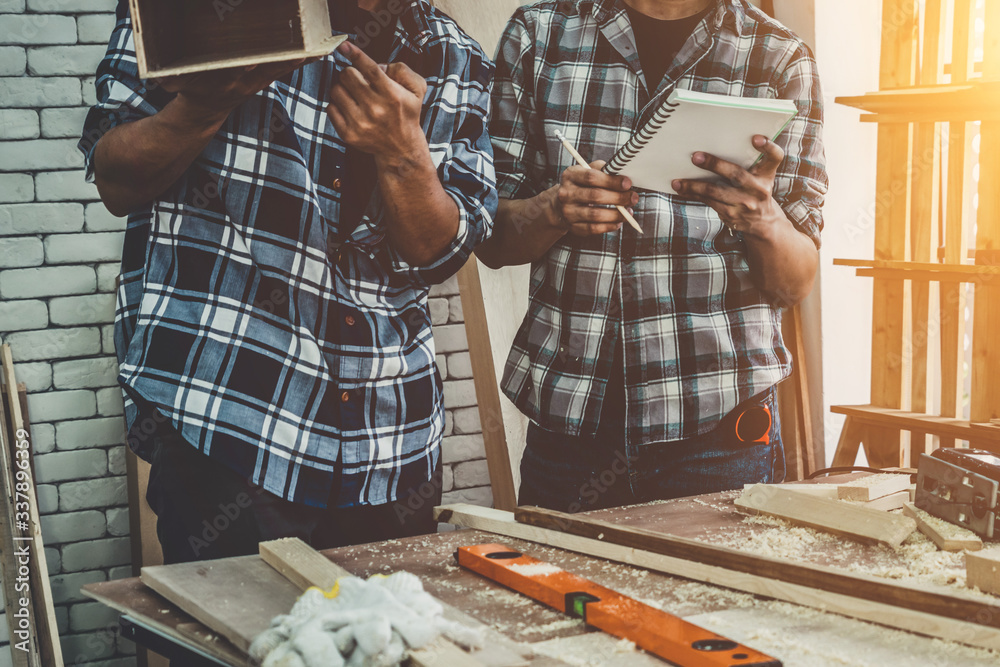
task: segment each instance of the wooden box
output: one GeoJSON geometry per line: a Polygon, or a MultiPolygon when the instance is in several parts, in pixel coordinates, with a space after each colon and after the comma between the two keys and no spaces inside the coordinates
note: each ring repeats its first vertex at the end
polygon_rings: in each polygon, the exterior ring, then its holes
{"type": "Polygon", "coordinates": [[[331,5],[337,0],[130,0],[130,4],[139,73],[142,78],[160,77],[326,55],[332,52],[346,39],[345,35],[334,35],[331,26],[331,5]]]}

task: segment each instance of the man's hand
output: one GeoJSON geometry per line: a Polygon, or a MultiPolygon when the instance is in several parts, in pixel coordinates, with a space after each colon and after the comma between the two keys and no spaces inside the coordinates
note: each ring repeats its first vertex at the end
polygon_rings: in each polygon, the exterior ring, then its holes
{"type": "Polygon", "coordinates": [[[169,92],[175,93],[189,111],[194,114],[202,114],[206,120],[213,121],[220,117],[225,118],[243,102],[268,87],[276,80],[315,60],[301,60],[272,63],[168,77],[158,80],[159,85],[169,92]]]}
{"type": "Polygon", "coordinates": [[[428,152],[427,141],[420,123],[423,103],[427,90],[427,82],[405,64],[397,63],[381,66],[353,44],[345,43],[340,48],[341,53],[349,58],[355,66],[347,68],[341,73],[339,82],[332,90],[327,112],[338,134],[349,145],[393,165],[420,160],[428,152]]]}
{"type": "Polygon", "coordinates": [[[614,207],[621,206],[629,208],[638,203],[640,196],[632,191],[632,182],[626,177],[609,175],[601,171],[606,163],[599,161],[591,164],[591,168],[572,166],[564,171],[556,195],[555,210],[559,217],[555,224],[574,235],[584,236],[605,234],[619,230],[625,219],[614,207]]]}
{"type": "Polygon", "coordinates": [[[764,238],[772,236],[776,228],[787,223],[787,217],[773,197],[774,182],[778,170],[785,157],[781,147],[760,134],[753,138],[753,146],[763,154],[763,158],[749,171],[735,164],[704,153],[695,153],[691,160],[695,165],[715,173],[722,177],[727,183],[720,183],[697,180],[676,180],[672,186],[680,195],[698,200],[714,209],[729,229],[749,235],[764,238]]]}

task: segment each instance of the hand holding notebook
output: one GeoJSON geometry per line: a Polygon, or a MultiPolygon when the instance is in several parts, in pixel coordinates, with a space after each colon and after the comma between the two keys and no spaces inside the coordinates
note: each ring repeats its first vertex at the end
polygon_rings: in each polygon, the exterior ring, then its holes
{"type": "Polygon", "coordinates": [[[608,173],[627,176],[633,181],[635,187],[674,194],[673,183],[678,180],[703,179],[718,180],[718,175],[694,164],[691,157],[696,153],[706,153],[749,170],[760,158],[760,153],[752,143],[755,135],[776,139],[798,112],[795,103],[789,100],[744,98],[675,89],[653,116],[615,155],[605,169],[608,173]]]}

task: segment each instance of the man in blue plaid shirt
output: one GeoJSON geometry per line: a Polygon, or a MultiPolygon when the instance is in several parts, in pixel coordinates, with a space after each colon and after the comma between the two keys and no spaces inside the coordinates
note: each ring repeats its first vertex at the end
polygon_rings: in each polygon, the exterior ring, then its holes
{"type": "Polygon", "coordinates": [[[256,553],[258,541],[297,535],[320,549],[434,531],[431,512],[441,495],[441,444],[445,420],[427,300],[429,287],[452,277],[491,230],[498,200],[487,125],[492,63],[452,21],[420,0],[350,0],[332,4],[336,30],[364,37],[315,62],[282,63],[147,82],[139,80],[127,1],[119,4],[118,21],[96,78],[98,101],[88,117],[81,148],[107,208],[118,215],[129,214],[114,334],[130,427],[129,444],[152,464],[147,497],[158,516],[157,528],[167,563],[256,553]]]}
{"type": "Polygon", "coordinates": [[[498,51],[491,125],[501,199],[495,235],[476,254],[490,266],[532,263],[530,310],[515,340],[503,379],[504,391],[532,421],[522,465],[521,503],[572,511],[713,492],[784,478],[784,464],[774,387],[790,373],[791,359],[781,337],[781,311],[809,294],[817,271],[823,200],[828,186],[822,142],[822,99],[814,58],[804,42],[745,0],[547,0],[518,11],[510,21],[498,51]],[[775,143],[759,135],[753,142],[763,159],[751,171],[699,152],[691,156],[693,163],[720,176],[722,182],[692,181],[673,183],[680,196],[632,188],[630,180],[577,166],[554,135],[560,130],[599,170],[676,88],[734,96],[791,99],[800,112],[775,143]],[[632,207],[644,235],[626,227],[614,205],[632,207]]]}

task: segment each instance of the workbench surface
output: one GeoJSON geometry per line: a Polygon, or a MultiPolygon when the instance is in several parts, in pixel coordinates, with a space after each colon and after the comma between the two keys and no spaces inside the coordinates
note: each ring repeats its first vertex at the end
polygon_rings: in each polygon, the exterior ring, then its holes
{"type": "MultiPolygon", "coordinates": [[[[532,665],[660,665],[664,663],[602,633],[590,631],[581,623],[456,566],[453,555],[457,547],[485,543],[501,543],[647,603],[781,659],[787,667],[842,665],[873,666],[921,664],[981,667],[1000,665],[1000,654],[923,637],[787,603],[770,600],[549,547],[472,530],[458,530],[434,535],[324,551],[329,558],[357,576],[406,570],[420,577],[430,593],[516,642],[531,645],[539,657],[532,665]]],[[[730,545],[734,539],[752,540],[764,533],[732,508],[733,494],[719,494],[632,508],[590,513],[594,517],[647,527],[654,522],[660,530],[730,545]]],[[[89,585],[85,590],[92,596],[139,619],[171,627],[176,637],[228,657],[234,666],[242,664],[240,653],[134,579],[89,585]]],[[[858,559],[891,558],[891,551],[840,543],[838,550],[820,550],[832,565],[858,559]]]]}

